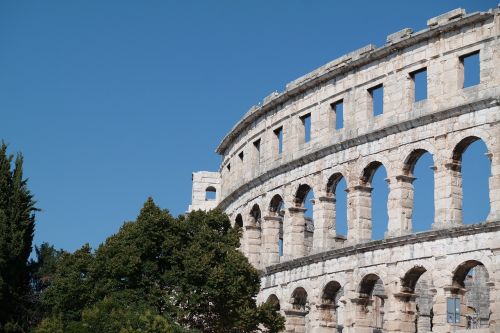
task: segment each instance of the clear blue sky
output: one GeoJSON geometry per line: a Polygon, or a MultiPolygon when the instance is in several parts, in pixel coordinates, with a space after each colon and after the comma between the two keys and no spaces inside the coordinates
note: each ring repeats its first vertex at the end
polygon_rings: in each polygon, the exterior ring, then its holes
{"type": "Polygon", "coordinates": [[[0,137],[10,144],[10,152],[22,152],[25,156],[25,175],[42,211],[37,216],[35,244],[45,241],[71,251],[88,242],[94,247],[117,230],[124,220],[133,220],[148,195],[175,215],[185,212],[190,201],[192,170],[217,170],[221,158],[213,152],[221,138],[248,109],[274,90],[283,90],[286,83],[343,54],[370,43],[383,46],[387,34],[409,27],[419,30],[425,27],[427,19],[460,6],[470,12],[495,7],[498,1],[157,1],[47,1],[0,1],[0,137]]]}

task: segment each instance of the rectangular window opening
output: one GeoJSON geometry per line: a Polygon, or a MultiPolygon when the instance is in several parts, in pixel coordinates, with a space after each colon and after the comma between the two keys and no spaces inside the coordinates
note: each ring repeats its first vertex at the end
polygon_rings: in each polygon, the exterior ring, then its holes
{"type": "Polygon", "coordinates": [[[368,90],[369,93],[371,98],[373,115],[376,116],[383,114],[383,85],[381,84],[376,86],[369,89],[368,90]]]}
{"type": "Polygon", "coordinates": [[[281,154],[283,151],[283,129],[284,128],[280,127],[274,130],[274,134],[275,134],[278,141],[278,154],[281,154]]]}
{"type": "Polygon", "coordinates": [[[471,87],[480,83],[480,66],[479,51],[477,51],[460,57],[461,66],[463,71],[463,88],[471,87]]]}
{"type": "Polygon", "coordinates": [[[307,114],[299,118],[303,121],[302,122],[304,130],[304,143],[306,143],[310,141],[311,139],[311,114],[307,114]]]}
{"type": "Polygon", "coordinates": [[[342,129],[344,125],[343,110],[343,100],[341,100],[336,102],[331,105],[332,109],[335,114],[335,129],[342,129]]]}
{"type": "Polygon", "coordinates": [[[261,140],[259,139],[255,141],[254,140],[253,146],[254,144],[256,160],[258,162],[260,162],[260,152],[261,140]]]}
{"type": "Polygon", "coordinates": [[[411,73],[410,75],[413,82],[414,90],[414,102],[418,102],[427,99],[427,70],[428,69],[425,68],[421,69],[411,73]]]}

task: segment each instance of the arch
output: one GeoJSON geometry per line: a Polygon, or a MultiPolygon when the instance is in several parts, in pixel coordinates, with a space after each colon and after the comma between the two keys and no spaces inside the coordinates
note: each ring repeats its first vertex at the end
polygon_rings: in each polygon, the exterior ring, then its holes
{"type": "Polygon", "coordinates": [[[340,323],[339,322],[339,299],[343,294],[343,290],[339,282],[335,281],[329,281],[325,286],[322,291],[321,299],[321,303],[318,308],[319,312],[320,321],[319,325],[325,328],[338,327],[343,327],[343,309],[340,309],[341,314],[340,323]]]}
{"type": "Polygon", "coordinates": [[[328,196],[332,196],[335,194],[338,183],[343,179],[344,179],[344,177],[341,172],[336,172],[328,178],[328,179],[325,192],[326,192],[328,196]]]}
{"type": "Polygon", "coordinates": [[[312,189],[312,187],[307,184],[300,184],[297,189],[295,193],[294,202],[297,208],[298,207],[303,207],[306,198],[309,193],[312,189]]]}
{"type": "Polygon", "coordinates": [[[361,180],[365,185],[367,185],[371,184],[374,175],[379,168],[379,167],[384,165],[381,162],[377,161],[372,161],[364,168],[362,173],[361,180]]]}
{"type": "Polygon", "coordinates": [[[455,179],[453,183],[456,187],[457,199],[459,199],[458,206],[462,223],[477,223],[485,220],[490,212],[490,178],[492,170],[491,164],[491,160],[481,155],[488,154],[488,147],[483,139],[477,136],[468,136],[459,141],[454,147],[452,155],[452,163],[448,164],[451,169],[451,177],[455,179]],[[467,156],[464,160],[465,154],[467,156]]]}
{"type": "Polygon", "coordinates": [[[321,299],[323,304],[335,304],[337,299],[338,293],[342,288],[339,282],[335,281],[329,281],[323,289],[321,299]]]}
{"type": "Polygon", "coordinates": [[[359,296],[358,300],[358,304],[356,312],[356,319],[360,324],[361,327],[365,327],[369,329],[373,329],[381,330],[384,325],[384,308],[386,296],[383,282],[377,274],[371,273],[363,277],[358,287],[359,296]]]}
{"type": "Polygon", "coordinates": [[[490,318],[493,299],[491,298],[492,294],[491,286],[489,283],[489,273],[485,266],[482,262],[475,260],[468,260],[463,262],[453,271],[452,286],[451,292],[454,296],[460,298],[461,309],[474,309],[474,311],[461,313],[460,326],[470,328],[487,328],[490,324],[490,318]]]}
{"type": "Polygon", "coordinates": [[[415,292],[416,285],[419,279],[427,270],[422,266],[414,266],[414,267],[407,271],[403,278],[401,280],[402,291],[404,292],[408,292],[413,293],[415,292]]]}
{"type": "Polygon", "coordinates": [[[333,221],[331,221],[333,224],[335,236],[340,238],[339,236],[343,237],[347,235],[348,228],[347,223],[347,195],[346,191],[347,187],[347,183],[346,179],[341,172],[335,172],[328,178],[325,191],[327,197],[334,198],[331,203],[333,214],[333,221]],[[342,190],[338,186],[341,185],[345,188],[343,192],[338,192],[342,190]]]}
{"type": "Polygon", "coordinates": [[[452,154],[452,160],[455,162],[461,163],[463,154],[471,144],[479,140],[484,142],[487,148],[486,141],[477,136],[471,135],[473,136],[468,136],[462,139],[454,146],[452,154]]]}
{"type": "Polygon", "coordinates": [[[205,190],[205,201],[211,201],[216,200],[217,192],[215,187],[213,186],[208,186],[205,190]]]}
{"type": "Polygon", "coordinates": [[[413,150],[408,154],[408,155],[404,161],[403,166],[403,174],[409,176],[413,176],[414,170],[415,167],[418,161],[424,154],[429,153],[432,157],[432,154],[428,151],[424,149],[418,148],[413,150]]]}
{"type": "Polygon", "coordinates": [[[365,216],[365,219],[369,221],[370,225],[367,225],[366,230],[371,230],[371,234],[367,232],[365,238],[374,240],[383,238],[388,228],[388,209],[389,189],[385,178],[388,177],[388,171],[381,161],[372,161],[364,168],[361,177],[361,181],[364,186],[368,187],[367,195],[368,197],[367,203],[369,211],[369,215],[365,216]],[[385,172],[385,177],[382,176],[385,172]],[[373,177],[377,174],[376,178],[373,177]]]}
{"type": "Polygon", "coordinates": [[[383,286],[383,283],[381,279],[377,274],[371,273],[366,275],[365,275],[360,282],[358,288],[358,292],[363,296],[368,297],[366,296],[371,296],[374,290],[376,284],[381,283],[381,281],[383,286]]]}
{"type": "Polygon", "coordinates": [[[249,224],[252,226],[257,226],[260,224],[261,220],[261,212],[260,208],[258,204],[254,204],[251,209],[249,214],[251,218],[249,224]]]}
{"type": "Polygon", "coordinates": [[[275,294],[270,294],[272,295],[269,295],[265,303],[272,305],[274,307],[275,311],[280,311],[280,302],[278,298],[275,294]]]}
{"type": "MultiPolygon", "coordinates": [[[[459,265],[453,272],[452,285],[457,287],[464,288],[465,288],[465,281],[468,274],[471,270],[472,269],[478,266],[486,267],[484,266],[482,262],[475,260],[467,260],[459,265]]],[[[488,272],[486,269],[485,267],[486,273],[487,272],[488,272]]]]}
{"type": "Polygon", "coordinates": [[[284,201],[280,194],[275,194],[270,201],[269,207],[269,211],[274,215],[282,216],[280,215],[282,215],[281,210],[282,210],[284,205],[284,201]]]}
{"type": "Polygon", "coordinates": [[[303,287],[298,287],[296,288],[295,288],[291,296],[290,304],[291,303],[292,304],[292,308],[295,310],[305,311],[308,304],[308,295],[306,291],[303,287]]]}
{"type": "Polygon", "coordinates": [[[241,214],[237,214],[237,215],[235,219],[235,227],[243,228],[243,219],[241,214]]]}
{"type": "Polygon", "coordinates": [[[404,215],[407,221],[408,231],[419,231],[430,230],[433,222],[435,218],[434,213],[435,208],[434,193],[434,171],[427,167],[434,165],[434,157],[428,150],[421,148],[415,148],[408,153],[403,163],[402,172],[403,177],[395,181],[400,181],[399,191],[402,192],[397,199],[397,203],[405,213],[404,215]],[[429,165],[423,165],[421,164],[428,161],[429,165]]]}

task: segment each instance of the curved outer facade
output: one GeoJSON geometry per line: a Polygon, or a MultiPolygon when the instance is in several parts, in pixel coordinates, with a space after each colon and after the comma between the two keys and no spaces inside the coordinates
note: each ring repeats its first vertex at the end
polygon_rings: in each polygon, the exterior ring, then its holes
{"type": "Polygon", "coordinates": [[[224,159],[217,173],[193,173],[193,200],[190,209],[223,208],[234,222],[243,226],[242,249],[253,265],[262,270],[262,289],[258,297],[261,302],[272,300],[279,303],[281,312],[287,317],[287,332],[419,332],[452,332],[453,326],[448,321],[447,304],[449,298],[458,299],[461,311],[455,326],[457,332],[469,325],[467,314],[471,293],[469,269],[474,268],[474,277],[482,287],[480,294],[485,310],[475,309],[480,317],[479,332],[500,332],[500,14],[498,9],[470,14],[458,9],[428,20],[428,29],[415,33],[408,28],[388,36],[386,45],[380,48],[369,45],[333,61],[287,85],[284,92],[271,94],[258,106],[251,108],[224,138],[216,150],[224,159]],[[486,144],[491,165],[489,184],[490,212],[485,223],[468,226],[462,224],[461,157],[466,148],[477,139],[486,144]],[[413,186],[413,166],[425,151],[433,156],[435,213],[432,231],[416,234],[412,232],[413,186]],[[371,177],[381,164],[386,169],[389,188],[388,207],[388,228],[383,241],[371,241],[371,177]],[[346,237],[337,236],[335,225],[335,187],[341,178],[346,179],[348,230],[346,237]],[[464,89],[464,58],[472,54],[479,55],[480,82],[464,89]],[[423,70],[427,72],[427,99],[415,103],[414,74],[423,70]],[[373,115],[373,88],[383,87],[383,114],[373,115]],[[304,198],[311,189],[314,193],[312,222],[305,218],[304,198]],[[336,104],[343,103],[343,127],[336,130],[336,104]],[[207,186],[217,189],[216,199],[206,202],[203,192],[207,186]],[[280,238],[283,244],[282,253],[279,247],[280,238]],[[307,125],[310,120],[310,141],[307,125]]]}

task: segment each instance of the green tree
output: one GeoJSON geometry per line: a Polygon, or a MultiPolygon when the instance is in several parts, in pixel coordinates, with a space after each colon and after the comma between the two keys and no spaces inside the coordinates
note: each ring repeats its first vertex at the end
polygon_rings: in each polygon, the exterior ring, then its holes
{"type": "Polygon", "coordinates": [[[60,318],[64,322],[79,321],[84,308],[93,304],[93,300],[92,296],[94,288],[94,283],[91,272],[94,256],[89,245],[87,244],[73,253],[63,253],[57,263],[57,268],[52,277],[52,282],[41,295],[41,303],[39,306],[44,308],[49,316],[60,318]]]}
{"type": "Polygon", "coordinates": [[[14,155],[8,155],[6,143],[2,143],[0,150],[0,331],[9,332],[24,332],[29,324],[30,292],[30,268],[28,264],[28,259],[32,249],[32,244],[35,222],[35,202],[32,195],[27,187],[27,181],[23,177],[23,158],[21,154],[17,155],[14,161],[14,155]]]}
{"type": "Polygon", "coordinates": [[[199,211],[175,218],[154,204],[153,199],[148,199],[135,222],[126,222],[116,234],[110,237],[93,254],[87,246],[74,253],[62,255],[50,286],[45,290],[42,299],[50,315],[38,328],[39,332],[47,327],[56,329],[62,325],[64,332],[83,332],[90,327],[92,332],[156,332],[163,325],[167,332],[186,332],[178,327],[203,332],[258,332],[262,327],[269,332],[277,332],[284,328],[284,318],[268,305],[256,306],[255,297],[259,289],[259,275],[239,250],[240,230],[232,228],[228,217],[220,211],[203,212],[199,211]]]}

